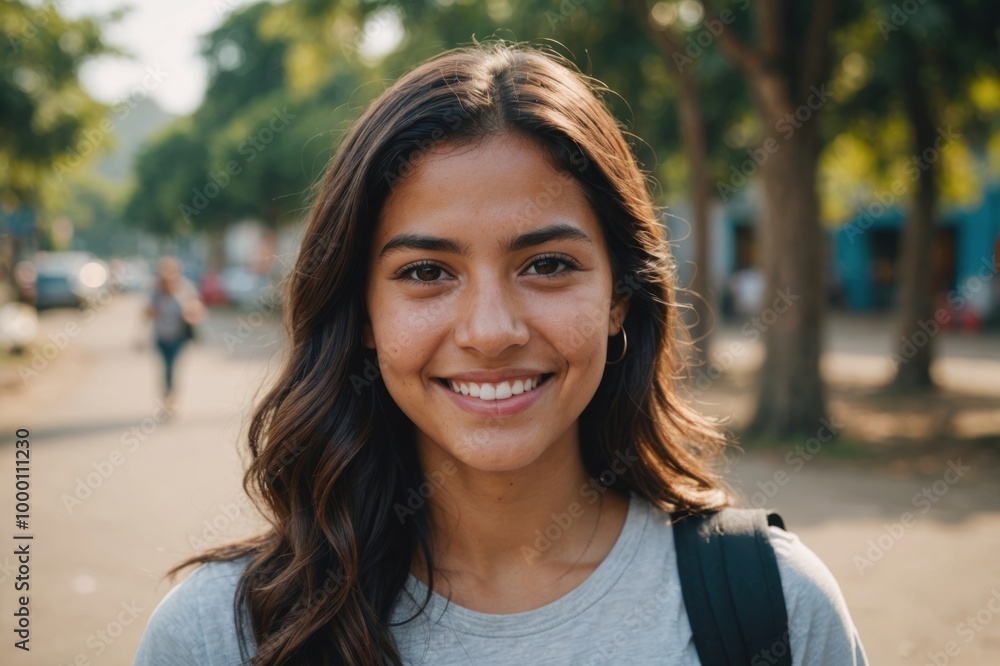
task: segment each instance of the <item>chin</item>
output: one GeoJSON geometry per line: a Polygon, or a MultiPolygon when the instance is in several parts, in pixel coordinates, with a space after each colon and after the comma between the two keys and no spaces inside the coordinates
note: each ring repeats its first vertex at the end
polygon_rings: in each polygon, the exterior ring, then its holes
{"type": "Polygon", "coordinates": [[[540,441],[536,438],[512,432],[501,433],[485,429],[479,429],[466,437],[442,447],[449,454],[462,464],[484,472],[512,472],[529,466],[544,453],[545,448],[527,443],[533,441],[540,441]]]}

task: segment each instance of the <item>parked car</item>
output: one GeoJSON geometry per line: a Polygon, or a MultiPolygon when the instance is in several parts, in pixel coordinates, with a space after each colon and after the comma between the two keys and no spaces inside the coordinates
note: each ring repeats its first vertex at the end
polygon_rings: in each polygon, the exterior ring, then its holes
{"type": "Polygon", "coordinates": [[[198,285],[203,303],[207,306],[220,306],[227,304],[227,297],[222,285],[220,273],[211,270],[204,273],[201,277],[198,285]]]}
{"type": "Polygon", "coordinates": [[[107,283],[110,275],[107,265],[93,254],[86,252],[39,252],[36,259],[35,294],[35,305],[38,310],[59,307],[70,307],[85,308],[95,300],[107,283]]]}
{"type": "Polygon", "coordinates": [[[117,290],[128,292],[146,292],[150,290],[155,279],[146,260],[140,257],[133,257],[129,258],[119,258],[111,260],[110,265],[111,281],[117,290]]]}
{"type": "Polygon", "coordinates": [[[253,308],[268,301],[271,291],[271,286],[268,277],[242,267],[232,266],[223,269],[219,275],[219,284],[228,304],[244,308],[253,308]]]}

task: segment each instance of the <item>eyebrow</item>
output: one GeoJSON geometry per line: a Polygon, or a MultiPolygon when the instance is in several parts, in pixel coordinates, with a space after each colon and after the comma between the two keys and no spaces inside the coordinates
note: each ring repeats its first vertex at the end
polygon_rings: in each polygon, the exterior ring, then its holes
{"type": "MultiPolygon", "coordinates": [[[[500,241],[499,246],[504,253],[512,253],[555,240],[573,240],[593,245],[591,238],[579,228],[565,223],[557,223],[500,241]]],[[[381,258],[393,252],[409,249],[444,252],[466,257],[469,253],[468,244],[461,244],[451,239],[408,233],[403,233],[394,237],[385,244],[379,254],[381,258]]]]}

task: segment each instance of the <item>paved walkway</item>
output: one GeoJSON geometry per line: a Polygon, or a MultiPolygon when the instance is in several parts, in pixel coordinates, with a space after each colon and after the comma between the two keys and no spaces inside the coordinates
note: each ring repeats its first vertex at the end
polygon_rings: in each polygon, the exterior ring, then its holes
{"type": "MultiPolygon", "coordinates": [[[[2,395],[0,479],[12,479],[11,433],[19,426],[32,431],[32,541],[31,653],[21,655],[6,638],[0,648],[0,664],[71,664],[82,655],[91,664],[129,664],[151,610],[170,587],[160,579],[170,565],[195,551],[190,538],[219,542],[252,530],[252,514],[239,489],[240,462],[236,444],[248,416],[248,405],[266,367],[267,352],[255,338],[256,329],[231,352],[220,343],[224,332],[242,338],[232,317],[213,317],[209,340],[184,350],[177,373],[181,415],[168,423],[157,403],[160,367],[154,351],[134,349],[141,302],[135,295],[122,295],[92,320],[18,395],[2,395]],[[123,603],[135,616],[123,613],[123,603]]],[[[2,634],[9,637],[13,595],[10,579],[0,582],[2,634]]],[[[62,331],[80,315],[68,311],[47,313],[43,321],[46,331],[62,331]]],[[[8,492],[3,493],[2,512],[12,516],[8,492]]],[[[10,567],[13,557],[0,557],[0,566],[10,567]]],[[[2,569],[0,579],[11,575],[2,569]]]]}

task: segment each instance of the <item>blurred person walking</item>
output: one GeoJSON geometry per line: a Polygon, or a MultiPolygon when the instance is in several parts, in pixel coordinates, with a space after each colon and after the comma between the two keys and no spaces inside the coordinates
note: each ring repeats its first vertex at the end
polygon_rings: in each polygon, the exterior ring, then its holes
{"type": "Polygon", "coordinates": [[[184,345],[194,337],[194,327],[205,317],[205,308],[193,283],[183,275],[181,262],[174,256],[163,256],[158,263],[158,276],[145,311],[146,320],[152,320],[155,344],[164,362],[164,400],[168,414],[175,415],[177,407],[176,392],[174,386],[174,369],[176,360],[184,345]]]}

